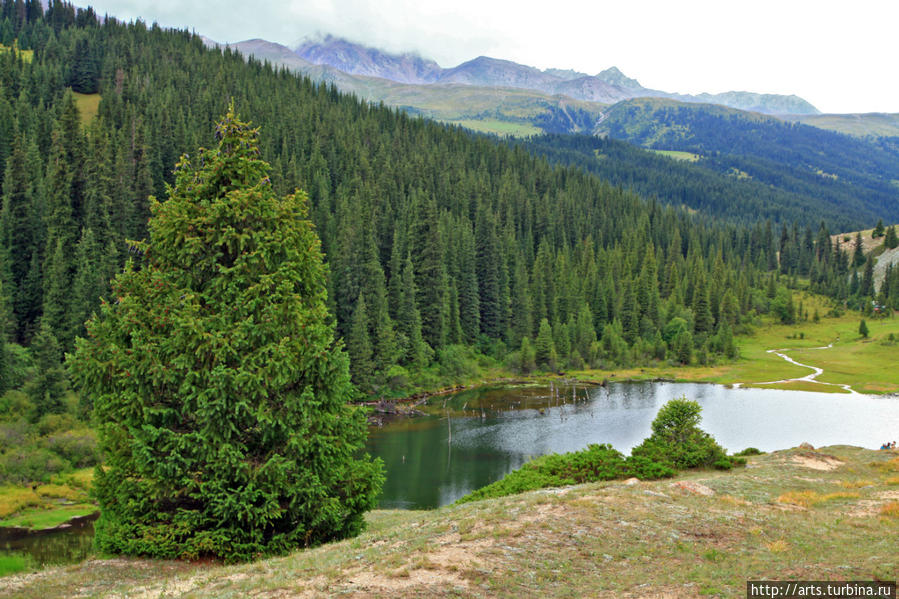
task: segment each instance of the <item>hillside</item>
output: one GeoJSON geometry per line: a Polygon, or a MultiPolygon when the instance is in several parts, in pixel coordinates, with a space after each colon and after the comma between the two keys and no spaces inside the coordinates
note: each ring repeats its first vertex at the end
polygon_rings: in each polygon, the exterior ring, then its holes
{"type": "Polygon", "coordinates": [[[422,512],[374,511],[368,516],[369,530],[357,538],[246,565],[224,566],[213,563],[164,562],[134,559],[95,560],[78,565],[0,579],[0,594],[33,599],[80,596],[255,597],[478,597],[649,597],[690,598],[698,596],[745,597],[746,580],[894,580],[899,564],[894,545],[899,526],[899,459],[898,453],[837,446],[815,449],[796,448],[751,458],[746,468],[728,472],[699,471],[659,482],[610,482],[541,491],[422,512]]]}
{"type": "Polygon", "coordinates": [[[773,117],[738,111],[718,106],[685,104],[663,99],[640,99],[618,103],[610,108],[597,129],[598,133],[653,149],[691,152],[703,156],[702,165],[723,174],[731,173],[752,178],[762,183],[819,200],[827,206],[855,214],[862,222],[876,223],[875,214],[883,214],[884,220],[899,221],[895,199],[899,190],[899,148],[888,139],[866,140],[799,124],[785,123],[773,117]]]}
{"type": "Polygon", "coordinates": [[[779,117],[787,121],[798,122],[820,128],[856,136],[863,136],[879,137],[883,136],[894,137],[899,137],[899,114],[891,113],[866,113],[864,114],[828,114],[790,115],[779,117]]]}
{"type": "Polygon", "coordinates": [[[824,182],[812,190],[794,191],[763,183],[755,178],[713,168],[705,156],[692,154],[696,161],[674,160],[665,153],[656,153],[619,140],[586,135],[545,135],[510,142],[546,158],[552,163],[574,167],[593,173],[610,182],[632,190],[647,198],[657,198],[661,202],[686,207],[730,222],[751,223],[769,219],[775,223],[796,223],[817,228],[822,221],[835,230],[851,228],[874,219],[874,210],[850,210],[838,201],[822,202],[829,190],[824,182]]]}

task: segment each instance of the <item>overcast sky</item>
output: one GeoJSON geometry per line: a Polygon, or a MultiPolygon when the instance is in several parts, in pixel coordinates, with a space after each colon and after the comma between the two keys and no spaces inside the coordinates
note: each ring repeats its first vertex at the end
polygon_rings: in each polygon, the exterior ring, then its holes
{"type": "Polygon", "coordinates": [[[899,112],[899,0],[755,0],[747,3],[730,0],[577,0],[530,2],[523,0],[456,0],[435,3],[428,0],[219,0],[215,2],[172,0],[99,0],[90,4],[98,11],[127,21],[138,17],[167,27],[188,28],[222,43],[261,38],[291,46],[308,36],[325,32],[395,52],[416,51],[447,68],[483,54],[541,68],[572,68],[592,75],[613,65],[645,86],[671,92],[694,93],[736,90],[799,95],[824,112],[899,112]]]}

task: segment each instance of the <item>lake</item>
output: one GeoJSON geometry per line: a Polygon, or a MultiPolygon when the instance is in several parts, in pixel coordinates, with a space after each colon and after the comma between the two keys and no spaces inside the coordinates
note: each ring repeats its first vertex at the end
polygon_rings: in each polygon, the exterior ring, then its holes
{"type": "Polygon", "coordinates": [[[701,427],[732,453],[751,446],[766,451],[792,447],[806,441],[815,446],[843,444],[877,449],[884,441],[899,439],[899,399],[893,397],[821,393],[764,389],[735,389],[719,385],[659,382],[631,382],[596,386],[525,387],[476,389],[430,400],[425,416],[402,419],[371,430],[368,450],[385,461],[387,475],[381,508],[426,509],[448,504],[473,490],[496,480],[535,456],[579,450],[592,443],[608,443],[626,454],[651,433],[651,423],[660,407],[670,399],[683,396],[698,401],[703,410],[701,427]]]}
{"type": "MultiPolygon", "coordinates": [[[[425,509],[448,504],[473,490],[493,482],[531,458],[548,453],[580,450],[591,443],[610,443],[625,454],[650,434],[650,425],[662,403],[681,396],[698,401],[703,408],[701,427],[732,453],[751,446],[767,451],[795,446],[805,441],[817,446],[839,444],[878,448],[882,442],[899,438],[899,399],[891,397],[754,389],[733,389],[718,385],[646,382],[642,383],[611,383],[605,387],[576,385],[479,388],[430,399],[424,416],[400,419],[370,430],[368,450],[385,461],[387,476],[380,508],[425,509]]],[[[37,565],[69,563],[83,560],[90,551],[93,523],[86,521],[64,532],[0,540],[0,554],[29,553],[37,565]]]]}

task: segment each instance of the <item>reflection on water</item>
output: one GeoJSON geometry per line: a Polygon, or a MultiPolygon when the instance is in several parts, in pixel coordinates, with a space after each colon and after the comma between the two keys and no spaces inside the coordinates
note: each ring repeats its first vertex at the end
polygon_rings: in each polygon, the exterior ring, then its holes
{"type": "Polygon", "coordinates": [[[899,436],[899,398],[762,389],[730,389],[716,384],[648,383],[614,383],[604,387],[531,387],[473,390],[435,399],[428,407],[429,416],[399,421],[370,431],[369,451],[385,460],[388,475],[380,507],[412,509],[437,507],[451,502],[470,491],[493,482],[531,458],[548,453],[579,450],[591,443],[608,443],[626,453],[650,434],[651,424],[660,406],[670,399],[683,396],[698,401],[703,409],[702,427],[727,449],[734,452],[752,446],[767,451],[795,446],[806,440],[816,446],[842,444],[874,448],[899,436]]]}
{"type": "Polygon", "coordinates": [[[0,529],[0,556],[14,554],[30,556],[35,566],[58,565],[76,563],[85,559],[91,552],[93,537],[93,520],[97,517],[95,515],[74,519],[69,527],[55,532],[22,534],[16,529],[0,529]]]}

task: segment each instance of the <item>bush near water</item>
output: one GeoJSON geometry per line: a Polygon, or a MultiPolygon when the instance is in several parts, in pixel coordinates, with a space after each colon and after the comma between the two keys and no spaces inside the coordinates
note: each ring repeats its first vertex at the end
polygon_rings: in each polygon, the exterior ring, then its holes
{"type": "Polygon", "coordinates": [[[651,480],[674,476],[680,470],[699,468],[729,469],[736,465],[745,465],[745,458],[728,456],[723,448],[707,433],[699,428],[701,408],[697,402],[682,398],[669,401],[660,410],[652,424],[652,435],[632,450],[632,456],[626,457],[608,444],[591,444],[584,450],[562,454],[549,454],[533,460],[496,482],[475,491],[459,499],[457,504],[515,494],[537,489],[636,477],[642,480],[651,480]]]}

